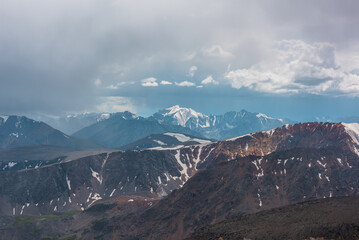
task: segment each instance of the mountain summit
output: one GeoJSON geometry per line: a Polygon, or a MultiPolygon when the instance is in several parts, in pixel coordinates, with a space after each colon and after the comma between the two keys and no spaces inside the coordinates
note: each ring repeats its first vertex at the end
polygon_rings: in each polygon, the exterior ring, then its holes
{"type": "Polygon", "coordinates": [[[10,116],[0,116],[0,148],[10,148],[22,146],[35,145],[49,145],[82,149],[87,148],[98,148],[102,146],[92,141],[75,138],[65,134],[62,132],[53,128],[45,123],[40,121],[36,121],[23,116],[17,116],[14,115],[10,116]]]}

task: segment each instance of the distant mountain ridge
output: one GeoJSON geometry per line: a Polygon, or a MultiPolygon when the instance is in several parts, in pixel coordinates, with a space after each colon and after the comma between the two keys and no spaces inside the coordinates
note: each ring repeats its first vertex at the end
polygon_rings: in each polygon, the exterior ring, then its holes
{"type": "Polygon", "coordinates": [[[65,147],[77,148],[81,149],[86,148],[97,148],[102,146],[92,141],[75,138],[63,133],[60,131],[55,129],[43,122],[33,120],[23,116],[18,116],[13,115],[9,116],[0,116],[0,148],[10,148],[22,146],[35,145],[49,145],[65,147]]]}
{"type": "MultiPolygon", "coordinates": [[[[190,108],[182,107],[177,105],[161,110],[160,110],[149,117],[141,117],[129,112],[105,113],[91,113],[71,114],[61,117],[52,117],[40,116],[36,119],[42,120],[51,126],[67,134],[75,134],[85,128],[108,119],[115,116],[124,114],[136,118],[151,120],[155,119],[161,124],[180,126],[186,128],[188,128],[206,138],[211,139],[221,140],[252,132],[266,130],[278,127],[287,124],[292,124],[296,122],[287,119],[273,118],[261,113],[252,113],[245,110],[242,110],[238,112],[232,111],[226,113],[222,115],[216,115],[212,114],[208,115],[198,112],[190,108]]],[[[160,132],[154,132],[150,134],[155,134],[160,132]]]]}
{"type": "Polygon", "coordinates": [[[78,131],[83,128],[98,122],[109,118],[113,113],[82,113],[78,114],[69,114],[65,116],[58,116],[60,117],[54,116],[53,117],[47,116],[40,116],[36,118],[45,122],[56,129],[57,129],[69,135],[70,135],[78,131]]]}
{"type": "Polygon", "coordinates": [[[175,105],[175,106],[161,110],[153,115],[159,122],[187,127],[200,133],[207,138],[221,140],[249,133],[271,129],[287,124],[293,124],[294,122],[288,119],[276,119],[268,116],[262,113],[252,113],[245,110],[242,110],[238,112],[233,111],[220,115],[207,115],[197,112],[190,108],[186,108],[175,105]]]}
{"type": "Polygon", "coordinates": [[[127,111],[112,114],[109,118],[84,128],[73,134],[73,136],[87,139],[99,142],[107,147],[118,148],[153,134],[158,134],[170,132],[175,133],[180,133],[202,138],[201,134],[191,129],[180,126],[161,123],[152,117],[146,118],[140,117],[127,111]]]}

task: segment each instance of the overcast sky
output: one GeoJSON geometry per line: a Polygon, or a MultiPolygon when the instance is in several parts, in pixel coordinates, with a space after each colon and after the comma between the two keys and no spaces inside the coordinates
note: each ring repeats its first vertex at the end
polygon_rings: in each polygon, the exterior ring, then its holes
{"type": "Polygon", "coordinates": [[[294,1],[284,0],[242,1],[194,0],[188,1],[82,0],[71,1],[67,0],[0,0],[0,112],[4,114],[46,114],[57,115],[85,111],[112,112],[128,110],[141,115],[148,115],[160,109],[177,104],[203,112],[220,114],[226,111],[244,109],[254,112],[261,112],[277,117],[286,117],[301,121],[325,117],[330,118],[359,115],[359,13],[359,1],[310,0],[294,1]]]}

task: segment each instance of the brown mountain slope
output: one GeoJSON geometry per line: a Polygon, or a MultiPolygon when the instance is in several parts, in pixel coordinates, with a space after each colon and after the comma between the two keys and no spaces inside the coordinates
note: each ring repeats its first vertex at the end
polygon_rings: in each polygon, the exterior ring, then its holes
{"type": "Polygon", "coordinates": [[[150,209],[144,213],[131,219],[126,219],[133,227],[133,231],[129,230],[127,223],[115,224],[117,232],[126,233],[128,237],[132,236],[141,239],[182,239],[195,230],[208,224],[212,224],[232,217],[308,200],[335,196],[358,195],[359,183],[359,159],[357,155],[337,148],[327,148],[323,149],[295,149],[277,152],[262,157],[250,156],[219,164],[204,171],[198,173],[186,183],[184,187],[171,193],[168,197],[160,201],[150,209]]]}
{"type": "Polygon", "coordinates": [[[251,239],[261,239],[265,240],[286,239],[301,240],[313,238],[322,239],[336,239],[355,240],[359,239],[359,197],[336,197],[336,198],[316,200],[274,209],[262,211],[254,214],[243,216],[228,220],[212,225],[204,227],[190,236],[187,240],[217,240],[221,238],[224,240],[251,239]]]}

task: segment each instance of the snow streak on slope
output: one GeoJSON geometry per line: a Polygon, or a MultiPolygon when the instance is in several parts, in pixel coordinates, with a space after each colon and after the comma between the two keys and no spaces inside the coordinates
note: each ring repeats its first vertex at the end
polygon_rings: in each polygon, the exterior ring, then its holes
{"type": "Polygon", "coordinates": [[[346,132],[350,135],[354,142],[355,143],[359,145],[359,124],[357,123],[352,123],[348,124],[346,123],[342,123],[345,128],[346,132]]]}

